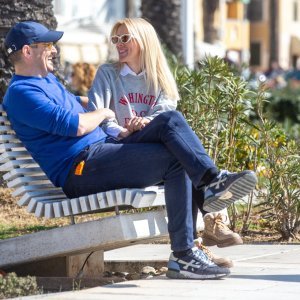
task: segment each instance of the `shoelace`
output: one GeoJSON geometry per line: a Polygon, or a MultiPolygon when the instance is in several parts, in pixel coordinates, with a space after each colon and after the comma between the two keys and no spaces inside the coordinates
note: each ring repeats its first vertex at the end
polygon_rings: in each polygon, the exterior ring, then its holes
{"type": "Polygon", "coordinates": [[[227,178],[230,173],[229,171],[225,170],[221,170],[217,177],[215,178],[219,179],[217,181],[213,181],[212,183],[207,186],[206,185],[205,191],[210,188],[213,188],[220,189],[220,186],[224,185],[224,183],[227,179],[227,178]]]}
{"type": "Polygon", "coordinates": [[[192,249],[193,256],[198,259],[208,264],[211,264],[212,262],[206,254],[201,250],[197,247],[196,247],[192,249]]]}
{"type": "Polygon", "coordinates": [[[214,232],[216,227],[220,227],[221,229],[225,229],[227,231],[231,231],[225,223],[226,222],[228,217],[226,216],[228,215],[222,215],[220,212],[218,215],[214,217],[214,223],[213,230],[214,232]],[[225,216],[225,220],[223,220],[224,218],[225,216]]]}
{"type": "Polygon", "coordinates": [[[203,244],[199,244],[198,248],[204,252],[205,254],[209,259],[210,260],[212,261],[213,257],[213,255],[211,251],[205,246],[203,244]]]}

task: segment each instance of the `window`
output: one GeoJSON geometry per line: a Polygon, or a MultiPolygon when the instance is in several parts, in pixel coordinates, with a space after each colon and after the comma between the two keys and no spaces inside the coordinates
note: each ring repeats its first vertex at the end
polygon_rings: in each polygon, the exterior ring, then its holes
{"type": "Polygon", "coordinates": [[[248,19],[251,21],[261,21],[263,18],[263,1],[261,0],[251,0],[251,1],[248,6],[248,19]]]}
{"type": "Polygon", "coordinates": [[[238,17],[238,7],[236,2],[231,2],[227,3],[227,18],[230,19],[237,19],[238,17]]]}
{"type": "Polygon", "coordinates": [[[257,42],[253,42],[255,43],[251,43],[250,48],[250,65],[253,66],[259,66],[261,63],[261,43],[257,42]]]}

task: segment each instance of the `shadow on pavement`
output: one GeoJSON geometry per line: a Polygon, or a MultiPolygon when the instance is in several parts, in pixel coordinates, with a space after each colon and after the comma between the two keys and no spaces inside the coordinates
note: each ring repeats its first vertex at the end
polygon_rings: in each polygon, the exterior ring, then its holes
{"type": "Polygon", "coordinates": [[[250,279],[257,280],[268,280],[272,281],[291,282],[295,282],[299,283],[300,281],[300,274],[287,274],[283,275],[230,275],[230,278],[250,279]]]}

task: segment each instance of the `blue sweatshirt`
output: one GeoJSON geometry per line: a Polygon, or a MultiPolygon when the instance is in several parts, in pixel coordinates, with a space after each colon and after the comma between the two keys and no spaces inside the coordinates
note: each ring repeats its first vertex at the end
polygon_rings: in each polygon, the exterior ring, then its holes
{"type": "Polygon", "coordinates": [[[19,138],[23,143],[34,159],[40,166],[54,185],[63,187],[67,176],[72,166],[73,161],[82,149],[89,145],[98,141],[105,141],[106,135],[99,126],[93,131],[83,136],[77,136],[78,125],[79,121],[79,113],[85,112],[73,94],[69,93],[53,74],[50,73],[44,78],[14,75],[7,90],[4,98],[3,105],[13,128],[19,138]]]}

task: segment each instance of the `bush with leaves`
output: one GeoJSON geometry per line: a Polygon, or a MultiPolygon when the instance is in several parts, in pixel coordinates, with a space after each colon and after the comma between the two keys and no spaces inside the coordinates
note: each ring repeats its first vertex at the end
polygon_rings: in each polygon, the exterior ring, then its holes
{"type": "Polygon", "coordinates": [[[242,79],[231,72],[227,65],[222,59],[215,57],[209,57],[199,63],[199,69],[193,71],[183,67],[179,67],[176,71],[176,78],[181,98],[178,108],[185,116],[191,126],[203,143],[209,154],[218,165],[220,167],[233,170],[239,170],[245,168],[245,161],[251,160],[251,152],[248,146],[251,139],[250,133],[249,116],[252,106],[253,92],[247,88],[247,83],[242,79]],[[250,159],[245,159],[245,155],[250,156],[250,159]]]}
{"type": "Polygon", "coordinates": [[[259,205],[263,208],[264,213],[268,213],[268,217],[275,220],[276,230],[281,234],[282,240],[289,241],[295,239],[300,230],[300,147],[298,142],[287,135],[284,130],[273,121],[268,120],[264,114],[263,96],[264,90],[261,86],[260,95],[257,99],[255,107],[259,121],[255,124],[260,134],[257,143],[258,153],[262,153],[258,159],[264,167],[261,183],[264,188],[260,190],[261,197],[265,200],[259,205]]]}
{"type": "MultiPolygon", "coordinates": [[[[251,169],[256,170],[259,176],[259,186],[262,191],[268,191],[263,193],[263,209],[270,212],[277,229],[285,240],[295,237],[299,230],[299,180],[300,176],[298,156],[300,152],[298,144],[294,140],[287,141],[287,136],[281,127],[268,119],[264,116],[267,94],[262,87],[253,91],[248,87],[248,83],[231,71],[226,63],[222,59],[215,57],[208,57],[199,63],[199,68],[195,70],[190,70],[186,67],[177,65],[174,72],[181,98],[178,108],[184,115],[191,126],[202,141],[204,146],[218,167],[234,171],[239,171],[245,169],[251,169]]],[[[253,194],[247,203],[241,214],[243,223],[242,228],[245,232],[250,224],[250,216],[253,205],[253,194]]],[[[233,205],[231,222],[234,230],[236,225],[237,211],[233,205]]]]}
{"type": "Polygon", "coordinates": [[[37,285],[36,278],[34,277],[29,276],[25,277],[19,277],[14,273],[9,273],[5,276],[0,276],[0,299],[3,299],[17,297],[32,295],[36,295],[41,293],[37,285]]]}
{"type": "Polygon", "coordinates": [[[286,132],[289,132],[289,135],[296,139],[300,140],[300,89],[291,88],[289,85],[284,88],[280,89],[273,89],[268,92],[268,102],[263,109],[268,113],[268,117],[273,120],[282,124],[286,132]]]}

